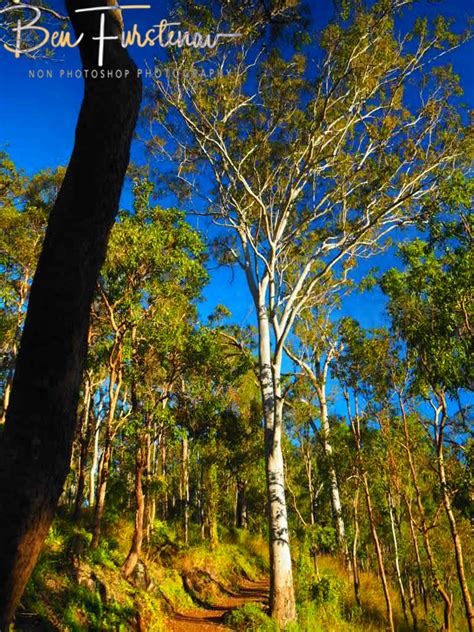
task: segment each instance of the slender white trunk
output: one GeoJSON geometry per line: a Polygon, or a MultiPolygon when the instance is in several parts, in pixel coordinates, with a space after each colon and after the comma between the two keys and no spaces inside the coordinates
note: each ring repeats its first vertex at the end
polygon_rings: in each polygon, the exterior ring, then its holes
{"type": "MultiPolygon", "coordinates": [[[[157,434],[157,425],[155,420],[153,423],[153,435],[154,439],[151,445],[151,452],[150,456],[151,462],[149,472],[152,478],[156,477],[158,470],[158,449],[157,451],[158,442],[156,438],[157,434]]],[[[149,500],[148,516],[147,521],[147,540],[149,540],[151,536],[156,515],[156,511],[157,503],[155,494],[153,494],[149,500]]]]}
{"type": "Polygon", "coordinates": [[[99,413],[95,427],[94,439],[93,448],[93,456],[90,469],[89,488],[89,507],[93,507],[95,504],[95,478],[97,470],[98,462],[99,447],[100,417],[99,413]]]}
{"type": "Polygon", "coordinates": [[[310,449],[306,448],[303,452],[304,453],[305,467],[307,479],[309,501],[310,507],[310,524],[314,526],[316,521],[315,510],[315,496],[313,480],[312,467],[311,456],[310,449]]]}
{"type": "Polygon", "coordinates": [[[184,433],[182,439],[182,480],[183,524],[184,540],[185,544],[188,544],[188,532],[189,510],[190,493],[189,484],[189,464],[188,441],[187,433],[184,433]]]}
{"type": "Polygon", "coordinates": [[[403,611],[406,622],[408,623],[408,619],[406,607],[406,597],[400,565],[399,558],[398,542],[396,533],[396,529],[394,513],[394,506],[393,499],[389,491],[387,500],[388,504],[392,536],[394,547],[394,558],[395,566],[399,587],[402,606],[403,611]]]}
{"type": "Polygon", "coordinates": [[[322,434],[324,450],[329,464],[328,472],[329,476],[331,504],[338,542],[348,559],[348,552],[347,548],[344,521],[342,513],[342,506],[340,496],[336,470],[333,461],[333,451],[329,436],[330,432],[330,428],[328,418],[328,411],[326,398],[323,390],[320,400],[320,407],[322,434]]]}
{"type": "Polygon", "coordinates": [[[357,485],[353,501],[354,531],[352,547],[352,568],[354,592],[357,606],[361,606],[359,592],[360,586],[358,554],[358,545],[360,529],[359,528],[358,506],[359,500],[359,485],[357,485]]]}
{"type": "Polygon", "coordinates": [[[248,529],[248,513],[247,509],[246,488],[246,482],[238,478],[236,486],[235,520],[235,524],[237,528],[244,529],[248,529]]]}
{"type": "Polygon", "coordinates": [[[265,306],[261,304],[259,312],[259,371],[265,426],[265,446],[268,513],[270,540],[270,608],[272,616],[281,627],[296,619],[296,611],[293,581],[285,492],[283,456],[281,443],[282,437],[282,421],[283,403],[280,390],[280,370],[279,361],[272,363],[270,332],[265,306]]]}
{"type": "MultiPolygon", "coordinates": [[[[334,348],[331,348],[321,365],[321,358],[318,358],[314,369],[300,358],[291,354],[290,356],[306,373],[316,391],[319,403],[321,422],[321,431],[324,449],[328,466],[328,475],[330,486],[330,495],[332,515],[337,537],[338,543],[344,553],[347,566],[349,567],[351,563],[347,544],[344,521],[342,511],[342,507],[336,470],[333,459],[333,452],[330,437],[330,430],[326,392],[327,375],[330,362],[333,357],[334,348]]],[[[315,433],[317,432],[314,422],[310,422],[315,433]]]]}

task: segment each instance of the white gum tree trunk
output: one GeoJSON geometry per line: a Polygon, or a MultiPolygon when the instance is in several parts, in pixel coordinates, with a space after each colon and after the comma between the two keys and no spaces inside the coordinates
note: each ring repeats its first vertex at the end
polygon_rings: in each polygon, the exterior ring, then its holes
{"type": "Polygon", "coordinates": [[[272,358],[270,328],[265,305],[261,304],[259,308],[259,369],[265,429],[265,451],[268,515],[270,538],[269,542],[270,556],[270,607],[272,615],[281,626],[296,619],[296,612],[286,503],[282,444],[283,404],[280,385],[281,357],[272,358]]]}
{"type": "MultiPolygon", "coordinates": [[[[328,464],[328,475],[330,487],[330,497],[332,514],[337,537],[338,543],[344,553],[347,565],[350,566],[350,558],[348,550],[342,506],[336,469],[333,458],[333,450],[330,435],[330,429],[326,391],[328,370],[335,351],[335,347],[331,347],[323,361],[318,357],[313,367],[288,349],[286,349],[289,356],[305,373],[315,390],[318,399],[321,425],[321,431],[324,451],[328,464]]],[[[315,424],[311,422],[313,433],[317,431],[315,424]]]]}
{"type": "Polygon", "coordinates": [[[333,461],[333,451],[330,439],[330,427],[328,417],[328,410],[324,384],[321,391],[320,404],[321,425],[324,450],[329,464],[328,472],[329,476],[331,505],[336,533],[339,545],[348,559],[348,555],[345,531],[345,526],[342,511],[342,507],[336,470],[333,461]]]}

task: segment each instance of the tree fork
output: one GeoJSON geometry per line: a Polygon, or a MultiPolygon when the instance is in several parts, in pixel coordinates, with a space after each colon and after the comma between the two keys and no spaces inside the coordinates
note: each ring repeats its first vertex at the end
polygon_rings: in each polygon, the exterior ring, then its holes
{"type": "MultiPolygon", "coordinates": [[[[129,158],[130,146],[141,100],[141,86],[134,64],[118,40],[110,40],[105,47],[104,69],[122,69],[122,78],[96,80],[86,79],[84,97],[77,125],[74,148],[62,186],[51,214],[41,254],[31,290],[29,305],[17,361],[5,427],[0,446],[0,628],[7,631],[51,524],[68,470],[75,430],[78,400],[87,347],[90,308],[111,229],[114,222],[129,158]]],[[[80,46],[83,69],[97,69],[98,45],[92,38],[98,34],[101,15],[98,11],[75,14],[76,8],[84,8],[84,2],[68,0],[66,6],[76,34],[84,33],[80,46]]],[[[120,11],[105,11],[105,35],[120,36],[122,23],[120,11]]],[[[89,0],[90,6],[100,6],[99,0],[89,0]]]]}

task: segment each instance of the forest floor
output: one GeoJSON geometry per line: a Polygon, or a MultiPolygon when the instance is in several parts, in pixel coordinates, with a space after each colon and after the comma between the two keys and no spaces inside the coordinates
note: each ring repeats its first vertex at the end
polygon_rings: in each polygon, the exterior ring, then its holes
{"type": "MultiPolygon", "coordinates": [[[[54,523],[19,608],[13,630],[20,632],[95,632],[115,631],[177,632],[248,631],[275,632],[276,627],[266,614],[269,596],[268,546],[262,536],[234,530],[222,533],[220,543],[213,549],[196,534],[191,545],[182,545],[171,526],[157,522],[154,539],[129,580],[123,577],[122,567],[128,551],[134,524],[119,516],[106,525],[99,549],[89,549],[89,529],[58,516],[54,523]]],[[[319,579],[314,578],[313,562],[296,541],[294,562],[298,605],[298,624],[291,629],[300,632],[379,632],[386,628],[385,602],[379,579],[375,573],[360,571],[360,607],[355,602],[352,578],[340,557],[327,554],[318,556],[319,579]]],[[[390,585],[390,592],[394,606],[395,629],[399,632],[412,632],[413,628],[405,619],[397,595],[396,586],[390,585]]],[[[422,632],[439,629],[438,620],[443,613],[436,612],[436,622],[426,621],[420,604],[418,629],[422,632]]],[[[456,618],[453,629],[460,632],[463,628],[456,618]]]]}
{"type": "Polygon", "coordinates": [[[198,608],[180,613],[176,613],[169,621],[169,626],[170,632],[191,632],[195,630],[199,632],[211,632],[217,630],[228,630],[231,628],[226,627],[224,621],[226,615],[231,611],[248,603],[261,603],[268,604],[269,588],[269,582],[266,580],[256,582],[247,580],[242,582],[235,594],[221,598],[212,608],[198,608]]]}

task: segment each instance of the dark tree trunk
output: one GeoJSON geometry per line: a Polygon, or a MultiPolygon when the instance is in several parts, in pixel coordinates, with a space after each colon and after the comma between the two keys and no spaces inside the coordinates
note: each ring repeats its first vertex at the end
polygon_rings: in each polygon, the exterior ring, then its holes
{"type": "MultiPolygon", "coordinates": [[[[86,354],[90,308],[111,229],[117,212],[123,181],[129,160],[130,145],[141,99],[141,89],[135,66],[120,42],[113,40],[105,43],[104,69],[121,69],[123,78],[86,80],[84,98],[77,126],[74,148],[66,175],[50,218],[31,293],[0,450],[0,629],[7,629],[32,571],[53,518],[68,470],[75,430],[79,391],[86,354]]],[[[77,0],[68,0],[67,6],[76,34],[84,33],[80,48],[84,68],[95,69],[98,63],[98,43],[91,38],[99,33],[100,12],[74,14],[75,9],[85,5],[77,0]]],[[[118,11],[105,11],[106,35],[120,35],[121,17],[118,11]]],[[[89,0],[87,4],[97,6],[103,4],[97,0],[89,0]]]]}

